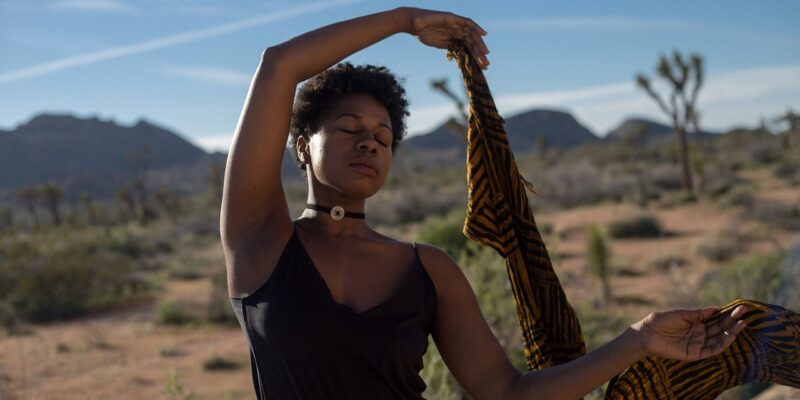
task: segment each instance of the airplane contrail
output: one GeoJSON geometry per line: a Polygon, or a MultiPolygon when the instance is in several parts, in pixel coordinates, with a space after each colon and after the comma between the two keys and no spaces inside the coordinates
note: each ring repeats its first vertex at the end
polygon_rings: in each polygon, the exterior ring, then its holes
{"type": "Polygon", "coordinates": [[[258,16],[205,29],[187,32],[138,43],[88,53],[48,62],[2,73],[0,73],[0,84],[10,83],[71,68],[116,58],[128,56],[200,40],[246,29],[261,25],[312,13],[339,6],[347,5],[364,1],[365,0],[333,0],[329,1],[321,1],[265,15],[258,16]]]}

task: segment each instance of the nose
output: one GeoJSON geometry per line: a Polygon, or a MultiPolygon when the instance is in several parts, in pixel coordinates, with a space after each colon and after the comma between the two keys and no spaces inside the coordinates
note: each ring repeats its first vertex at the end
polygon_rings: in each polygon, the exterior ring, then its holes
{"type": "Polygon", "coordinates": [[[357,149],[360,151],[372,152],[373,153],[377,151],[377,145],[378,147],[377,141],[370,132],[365,130],[366,131],[362,131],[361,136],[357,144],[357,149]]]}

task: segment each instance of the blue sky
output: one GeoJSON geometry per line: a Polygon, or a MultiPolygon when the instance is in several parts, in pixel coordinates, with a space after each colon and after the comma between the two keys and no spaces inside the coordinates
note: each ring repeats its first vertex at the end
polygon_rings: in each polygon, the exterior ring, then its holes
{"type": "MultiPolygon", "coordinates": [[[[10,129],[41,112],[72,113],[81,117],[96,116],[128,125],[142,118],[173,130],[208,149],[228,148],[251,78],[264,48],[325,24],[402,5],[434,8],[472,17],[490,33],[485,39],[491,53],[487,77],[501,113],[507,115],[538,106],[570,111],[584,125],[601,136],[631,115],[667,121],[655,104],[633,84],[637,71],[652,75],[659,54],[676,50],[701,53],[706,63],[706,82],[700,93],[701,126],[718,131],[741,125],[756,125],[761,116],[773,116],[789,108],[800,109],[800,1],[562,1],[441,1],[437,2],[341,1],[102,0],[0,0],[0,128],[10,129]]],[[[398,34],[349,58],[351,62],[385,64],[405,80],[411,104],[410,133],[421,133],[433,127],[455,111],[450,103],[429,88],[430,79],[448,77],[453,87],[461,87],[455,64],[447,61],[443,51],[424,46],[409,35],[398,34]]]]}

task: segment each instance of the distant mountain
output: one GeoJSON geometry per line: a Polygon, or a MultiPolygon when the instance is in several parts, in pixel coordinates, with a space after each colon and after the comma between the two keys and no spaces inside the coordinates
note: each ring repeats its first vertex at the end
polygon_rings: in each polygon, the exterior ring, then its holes
{"type": "MultiPolygon", "coordinates": [[[[144,120],[128,126],[97,118],[79,118],[71,115],[41,114],[11,130],[0,130],[0,200],[12,199],[18,187],[52,181],[60,184],[69,197],[75,198],[85,191],[98,198],[109,198],[146,169],[151,189],[166,188],[178,193],[192,193],[208,189],[206,180],[212,164],[223,165],[227,155],[219,152],[210,154],[168,129],[144,120]]],[[[545,109],[534,109],[505,118],[507,132],[512,149],[517,153],[529,152],[538,145],[567,148],[600,141],[598,137],[567,112],[545,109]]],[[[395,158],[396,167],[426,168],[452,165],[464,162],[466,145],[465,140],[466,128],[451,118],[428,133],[408,138],[401,143],[395,158]]],[[[671,127],[641,118],[630,118],[607,134],[607,139],[619,139],[636,130],[646,126],[646,140],[667,140],[673,136],[671,127]]],[[[292,155],[287,150],[282,160],[283,179],[303,179],[292,155]]],[[[704,131],[703,136],[712,134],[704,131]]]]}
{"type": "Polygon", "coordinates": [[[224,162],[226,155],[219,153],[209,154],[173,132],[142,119],[132,126],[122,126],[112,121],[95,118],[80,118],[70,115],[41,114],[9,131],[0,130],[0,189],[6,198],[12,195],[16,187],[52,181],[59,183],[69,197],[76,196],[85,191],[97,197],[107,197],[112,195],[135,176],[145,171],[153,178],[153,182],[178,192],[189,192],[201,190],[212,163],[224,162]]]}
{"type": "MultiPolygon", "coordinates": [[[[673,128],[670,126],[658,123],[653,121],[640,118],[628,118],[617,127],[608,132],[605,139],[610,140],[622,140],[627,136],[640,129],[645,129],[644,140],[645,143],[661,140],[670,140],[675,136],[673,128]]],[[[706,131],[702,131],[696,134],[691,132],[690,137],[707,137],[715,133],[706,131]]]]}
{"type": "Polygon", "coordinates": [[[513,150],[523,152],[532,150],[536,145],[541,136],[546,146],[567,148],[598,141],[599,137],[582,125],[569,113],[561,111],[544,109],[534,109],[506,118],[506,130],[509,137],[509,142],[513,150]]]}
{"type": "MultiPolygon", "coordinates": [[[[561,111],[545,109],[534,109],[505,118],[506,124],[506,132],[512,149],[518,153],[528,152],[535,148],[540,141],[547,147],[558,147],[567,148],[601,140],[595,134],[575,120],[571,114],[561,111]]],[[[400,155],[413,159],[410,162],[423,166],[442,165],[457,161],[464,162],[466,144],[464,140],[466,129],[451,119],[435,128],[431,132],[406,139],[401,145],[400,155]]]]}

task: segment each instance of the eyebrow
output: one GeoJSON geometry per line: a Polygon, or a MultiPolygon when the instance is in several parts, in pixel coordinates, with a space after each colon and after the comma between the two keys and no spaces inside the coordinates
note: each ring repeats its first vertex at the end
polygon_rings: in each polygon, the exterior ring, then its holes
{"type": "MultiPolygon", "coordinates": [[[[360,115],[352,113],[342,113],[337,116],[334,120],[335,121],[339,119],[340,118],[347,116],[352,117],[358,120],[361,120],[362,118],[360,115]]],[[[393,129],[389,125],[382,121],[378,123],[391,131],[393,133],[393,129]]]]}

